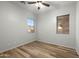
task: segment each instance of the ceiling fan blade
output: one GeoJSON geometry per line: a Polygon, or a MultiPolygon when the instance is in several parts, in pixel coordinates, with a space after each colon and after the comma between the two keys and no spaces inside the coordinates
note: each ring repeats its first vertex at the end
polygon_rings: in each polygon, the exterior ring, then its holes
{"type": "Polygon", "coordinates": [[[46,3],[41,3],[44,5],[48,7],[50,6],[50,5],[46,3]]]}
{"type": "Polygon", "coordinates": [[[35,4],[37,2],[26,2],[29,4],[35,4]]]}
{"type": "Polygon", "coordinates": [[[25,4],[25,1],[20,1],[20,2],[25,4]]]}
{"type": "Polygon", "coordinates": [[[37,1],[37,3],[41,2],[43,1],[37,1]]]}

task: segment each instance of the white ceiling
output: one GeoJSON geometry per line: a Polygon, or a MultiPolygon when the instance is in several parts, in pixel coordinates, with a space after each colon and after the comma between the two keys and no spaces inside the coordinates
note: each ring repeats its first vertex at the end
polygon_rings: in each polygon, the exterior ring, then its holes
{"type": "Polygon", "coordinates": [[[19,2],[21,1],[16,1],[18,2],[14,2],[16,3],[21,6],[21,7],[26,9],[30,11],[31,12],[36,13],[34,14],[41,13],[42,13],[51,9],[53,10],[66,6],[71,5],[77,2],[74,1],[43,1],[46,3],[50,4],[50,7],[42,6],[44,7],[39,10],[37,8],[34,4],[27,4],[28,1],[26,1],[26,4],[23,4],[19,2]]]}

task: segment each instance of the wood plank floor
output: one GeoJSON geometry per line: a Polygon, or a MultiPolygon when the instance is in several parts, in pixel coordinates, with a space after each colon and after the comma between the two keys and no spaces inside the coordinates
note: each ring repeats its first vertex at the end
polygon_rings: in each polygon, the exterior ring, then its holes
{"type": "Polygon", "coordinates": [[[8,58],[79,58],[79,57],[74,50],[74,49],[64,47],[56,45],[45,43],[37,41],[32,42],[30,43],[19,47],[8,51],[0,54],[0,56],[4,57],[2,56],[4,56],[8,58]]]}

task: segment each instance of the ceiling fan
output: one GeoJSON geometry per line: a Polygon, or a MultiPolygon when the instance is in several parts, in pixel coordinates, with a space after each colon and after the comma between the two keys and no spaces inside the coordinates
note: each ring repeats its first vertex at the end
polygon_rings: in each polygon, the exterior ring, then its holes
{"type": "MultiPolygon", "coordinates": [[[[30,4],[37,4],[41,3],[43,5],[47,7],[51,6],[50,5],[41,1],[35,1],[31,2],[32,1],[28,2],[27,3],[30,4]]],[[[25,1],[21,1],[21,3],[26,4],[26,3],[25,1]]],[[[38,6],[38,10],[40,10],[40,6],[38,6]]]]}

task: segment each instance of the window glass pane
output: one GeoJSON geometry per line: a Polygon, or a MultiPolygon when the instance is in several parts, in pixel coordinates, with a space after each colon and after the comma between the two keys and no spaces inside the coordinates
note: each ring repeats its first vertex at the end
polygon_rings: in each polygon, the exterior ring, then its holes
{"type": "Polygon", "coordinates": [[[30,26],[34,26],[34,21],[32,19],[28,19],[27,21],[27,25],[30,26]]]}
{"type": "Polygon", "coordinates": [[[57,16],[57,33],[60,34],[69,34],[69,14],[65,15],[57,16]]]}

